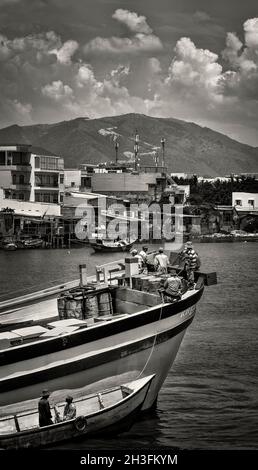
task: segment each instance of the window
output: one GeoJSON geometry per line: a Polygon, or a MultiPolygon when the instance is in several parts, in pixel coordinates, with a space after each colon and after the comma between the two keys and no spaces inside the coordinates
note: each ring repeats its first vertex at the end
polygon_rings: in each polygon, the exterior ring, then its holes
{"type": "Polygon", "coordinates": [[[71,182],[71,187],[75,187],[75,182],[71,182]]]}
{"type": "Polygon", "coordinates": [[[254,209],[254,201],[255,200],[251,199],[249,200],[248,201],[248,205],[252,206],[254,209]]]}
{"type": "Polygon", "coordinates": [[[62,174],[60,174],[60,184],[63,184],[64,182],[64,175],[62,174]]]}
{"type": "Polygon", "coordinates": [[[240,206],[242,206],[242,200],[235,200],[235,205],[240,206]]]}
{"type": "Polygon", "coordinates": [[[12,165],[12,153],[11,152],[7,152],[7,165],[12,165]]]}
{"type": "Polygon", "coordinates": [[[12,179],[14,186],[16,183],[16,174],[13,174],[12,179]]]}
{"type": "Polygon", "coordinates": [[[40,157],[37,157],[36,155],[35,160],[35,168],[40,168],[40,157]]]}
{"type": "Polygon", "coordinates": [[[24,184],[24,175],[20,175],[19,178],[19,184],[24,184]]]}
{"type": "Polygon", "coordinates": [[[5,165],[5,152],[1,151],[0,154],[0,164],[1,166],[5,165]]]}

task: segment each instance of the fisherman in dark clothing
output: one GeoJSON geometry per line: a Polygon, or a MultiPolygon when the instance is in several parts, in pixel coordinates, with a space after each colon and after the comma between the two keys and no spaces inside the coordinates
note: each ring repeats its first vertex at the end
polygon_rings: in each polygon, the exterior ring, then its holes
{"type": "Polygon", "coordinates": [[[39,421],[39,426],[41,427],[48,426],[52,424],[53,424],[51,412],[49,403],[48,399],[51,393],[47,390],[43,390],[41,399],[40,399],[38,403],[39,421]]]}

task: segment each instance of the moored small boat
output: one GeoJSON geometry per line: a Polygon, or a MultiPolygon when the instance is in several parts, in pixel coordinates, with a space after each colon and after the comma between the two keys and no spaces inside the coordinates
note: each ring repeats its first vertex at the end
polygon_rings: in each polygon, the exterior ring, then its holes
{"type": "MultiPolygon", "coordinates": [[[[91,394],[74,400],[77,412],[77,417],[68,421],[61,421],[48,426],[39,427],[38,422],[38,410],[34,409],[18,413],[14,415],[8,415],[0,418],[0,448],[8,450],[17,449],[39,448],[45,446],[72,439],[95,436],[104,433],[117,433],[129,428],[132,425],[136,415],[140,412],[143,406],[154,375],[150,375],[135,380],[124,385],[117,386],[110,389],[105,390],[100,393],[91,394]]],[[[58,405],[58,413],[62,414],[64,407],[64,402],[58,405]]]]}
{"type": "Polygon", "coordinates": [[[105,241],[101,239],[96,239],[98,240],[90,241],[90,243],[91,247],[97,252],[129,252],[132,247],[134,243],[135,242],[128,242],[124,240],[111,242],[112,241],[105,241]]]}

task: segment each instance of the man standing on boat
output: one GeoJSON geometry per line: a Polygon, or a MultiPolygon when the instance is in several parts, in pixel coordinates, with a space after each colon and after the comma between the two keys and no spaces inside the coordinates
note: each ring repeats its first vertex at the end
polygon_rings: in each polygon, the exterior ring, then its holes
{"type": "Polygon", "coordinates": [[[41,427],[48,426],[52,424],[53,424],[50,406],[48,399],[51,393],[47,390],[43,390],[42,392],[42,396],[39,401],[38,403],[39,421],[39,426],[41,427]]]}
{"type": "Polygon", "coordinates": [[[147,246],[143,246],[142,249],[139,254],[142,258],[143,259],[143,263],[146,264],[148,256],[147,257],[148,248],[147,246]]]}
{"type": "Polygon", "coordinates": [[[143,266],[143,259],[139,253],[138,253],[137,249],[133,249],[131,252],[131,254],[133,257],[138,259],[139,272],[142,272],[143,266]]]}
{"type": "Polygon", "coordinates": [[[186,271],[189,288],[192,289],[194,288],[194,271],[196,271],[198,267],[198,256],[195,250],[194,249],[191,241],[187,241],[185,245],[185,247],[181,255],[182,255],[183,258],[185,263],[185,269],[186,271]]]}
{"type": "Polygon", "coordinates": [[[168,257],[164,252],[163,247],[159,248],[159,254],[156,255],[155,258],[154,262],[156,269],[159,274],[165,274],[167,273],[167,269],[169,265],[169,261],[168,257]]]}
{"type": "Polygon", "coordinates": [[[141,257],[143,261],[142,260],[142,265],[144,272],[145,270],[147,274],[148,272],[148,258],[147,251],[148,253],[148,248],[147,246],[143,246],[142,249],[139,254],[141,257]]]}

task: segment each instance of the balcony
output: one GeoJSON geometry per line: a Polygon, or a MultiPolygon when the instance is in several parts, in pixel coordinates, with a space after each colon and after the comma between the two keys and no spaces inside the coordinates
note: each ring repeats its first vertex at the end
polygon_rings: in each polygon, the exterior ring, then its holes
{"type": "Polygon", "coordinates": [[[35,189],[39,188],[40,189],[46,188],[47,189],[52,189],[57,190],[55,189],[59,190],[59,184],[57,183],[48,183],[44,182],[40,183],[39,182],[35,182],[35,189]]]}
{"type": "Polygon", "coordinates": [[[21,183],[11,184],[9,187],[9,189],[16,190],[27,190],[25,189],[30,190],[31,188],[31,183],[27,182],[23,182],[25,183],[21,183]]]}

